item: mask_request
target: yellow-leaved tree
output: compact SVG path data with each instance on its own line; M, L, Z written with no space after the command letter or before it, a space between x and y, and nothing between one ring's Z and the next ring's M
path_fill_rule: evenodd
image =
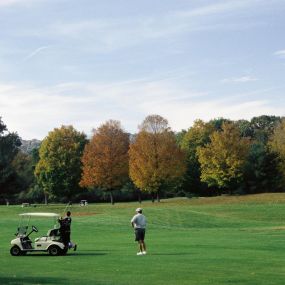
M98 187L110 193L111 203L114 204L113 191L122 185L128 179L128 161L129 139L129 135L123 130L119 121L109 120L94 131L94 135L90 141L85 147L82 159L83 167L83 171L80 185L83 187Z
M177 146L175 135L169 128L167 120L158 115L151 115L146 117L142 124L139 127L140 130L133 143L131 143L129 152L130 160L129 164L130 172L130 177L136 186L142 191L146 191L157 195L157 200L159 201L159 195L163 190L163 185L183 176L186 170L185 155L183 151Z
M198 159L201 166L201 180L206 183L211 187L216 187L231 192L237 188L243 181L243 174L244 168L249 151L250 143L250 139L241 136L238 127L232 123L224 123L222 126L222 131L215 131L210 137L211 142L203 147L198 147Z

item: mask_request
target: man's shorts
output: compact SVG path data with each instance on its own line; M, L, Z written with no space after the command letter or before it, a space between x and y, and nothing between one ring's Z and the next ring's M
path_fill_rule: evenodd
M135 241L144 241L145 235L145 229L144 229L139 228L135 229Z

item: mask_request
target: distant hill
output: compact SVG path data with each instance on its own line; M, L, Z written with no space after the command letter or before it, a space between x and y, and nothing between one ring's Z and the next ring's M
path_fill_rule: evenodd
M21 151L23 151L25 153L30 153L34 148L38 148L40 146L41 142L42 141L35 139L31 139L33 140L21 140L22 144L20 147Z

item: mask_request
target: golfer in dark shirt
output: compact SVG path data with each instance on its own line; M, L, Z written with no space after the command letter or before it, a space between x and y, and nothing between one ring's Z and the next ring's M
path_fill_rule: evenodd
M66 217L62 219L63 218L59 219L60 227L60 232L62 241L66 247L69 247L70 240L71 226L71 222L72 220L70 216L71 216L71 212L69 210L66 214Z

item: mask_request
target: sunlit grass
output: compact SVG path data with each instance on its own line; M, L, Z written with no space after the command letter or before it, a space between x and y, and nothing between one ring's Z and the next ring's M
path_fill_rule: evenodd
M284 238L285 194L264 194L244 196L223 196L210 198L176 199L163 200L159 203L143 202L144 212L148 219L148 228L146 238L148 254L142 257L136 256L137 247L130 224L130 220L138 203L118 203L113 206L108 204L93 204L83 208L75 204L71 206L73 220L72 229L72 239L78 243L78 252L70 251L67 256L51 257L44 253L32 254L22 257L12 257L9 252L11 240L18 224L18 214L22 212L45 211L63 214L66 205L37 205L37 207L23 208L19 206L0 206L0 262L1 266L0 277L0 284L157 284L243 284L278 284L283 285L285 281L285 268L282 264L285 258L285 247ZM45 233L43 220L35 224ZM32 239L38 236L33 232Z

